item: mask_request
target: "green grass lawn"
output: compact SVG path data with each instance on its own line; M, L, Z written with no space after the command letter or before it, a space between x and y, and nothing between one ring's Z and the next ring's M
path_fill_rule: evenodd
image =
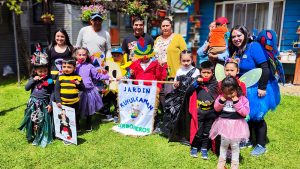
M78 137L79 145L65 146L61 141L56 140L45 148L36 147L28 144L25 138L25 134L21 132L17 129L23 117L25 107L30 93L24 90L24 83L20 87L12 80L1 81L0 86L0 168L103 168L216 168L217 161L217 157L210 152L209 156L210 160L205 161L200 158L194 159L189 156L189 147L176 143L169 143L165 138L155 135L139 138L130 137L121 135L112 131L113 123L99 123L100 119L97 115L93 120L95 130L89 133L84 133ZM290 96L282 96L282 101L278 108L275 112L269 112L266 118L268 126L268 135L269 143L266 145L268 150L266 154L260 157L251 157L250 154L251 149L244 149L240 151L243 158L241 162L240 168L276 168L281 169L300 168L300 107L300 97Z

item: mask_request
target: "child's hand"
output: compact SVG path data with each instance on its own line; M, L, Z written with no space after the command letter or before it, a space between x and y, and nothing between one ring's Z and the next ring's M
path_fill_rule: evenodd
M197 80L199 83L203 82L203 78L199 77L198 76Z
M62 104L60 103L56 103L57 107L62 108Z
M119 77L117 77L116 80L119 81L124 78L121 76Z
M49 114L52 110L52 106L50 105L49 105L47 106L46 107Z
M76 79L74 83L77 85L79 85L81 83L77 80Z
M237 95L237 92L236 91L232 93L231 97L232 101L238 101L239 99Z
M32 79L36 81L37 81L41 79L41 77L40 76L36 76Z
M134 74L134 70L130 69L130 74L133 75Z
M225 102L227 100L223 95L221 96L220 97L221 101Z
M180 84L179 80L178 82L177 80L174 84L174 88L178 88Z

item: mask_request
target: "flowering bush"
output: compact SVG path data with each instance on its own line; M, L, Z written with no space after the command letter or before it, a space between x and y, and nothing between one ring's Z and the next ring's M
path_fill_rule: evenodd
M103 20L107 20L106 19L107 10L104 8L105 7L99 4L95 5L85 6L81 7L82 15L81 13L81 17L82 21L87 22L89 21L92 14L93 13L98 13L102 14L103 18Z
M54 19L54 15L49 13L46 13L42 15L41 18L42 20L46 20L50 22L53 22L55 18Z

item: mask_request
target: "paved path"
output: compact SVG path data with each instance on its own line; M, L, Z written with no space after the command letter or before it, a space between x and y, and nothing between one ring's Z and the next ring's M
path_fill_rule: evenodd
M280 90L282 94L291 95L300 96L300 85L295 85L287 84L284 86L280 85Z

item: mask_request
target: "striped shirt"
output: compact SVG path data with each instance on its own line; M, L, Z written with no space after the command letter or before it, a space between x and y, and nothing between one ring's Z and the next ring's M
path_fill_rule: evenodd
M79 92L81 89L82 91L84 87L82 79L79 75L73 74L69 74L71 75L62 75L58 76L58 78L55 84L55 101L56 99L57 103L60 103L64 105L69 105L77 103L79 100ZM78 86L75 82L76 80L80 82L80 83Z

